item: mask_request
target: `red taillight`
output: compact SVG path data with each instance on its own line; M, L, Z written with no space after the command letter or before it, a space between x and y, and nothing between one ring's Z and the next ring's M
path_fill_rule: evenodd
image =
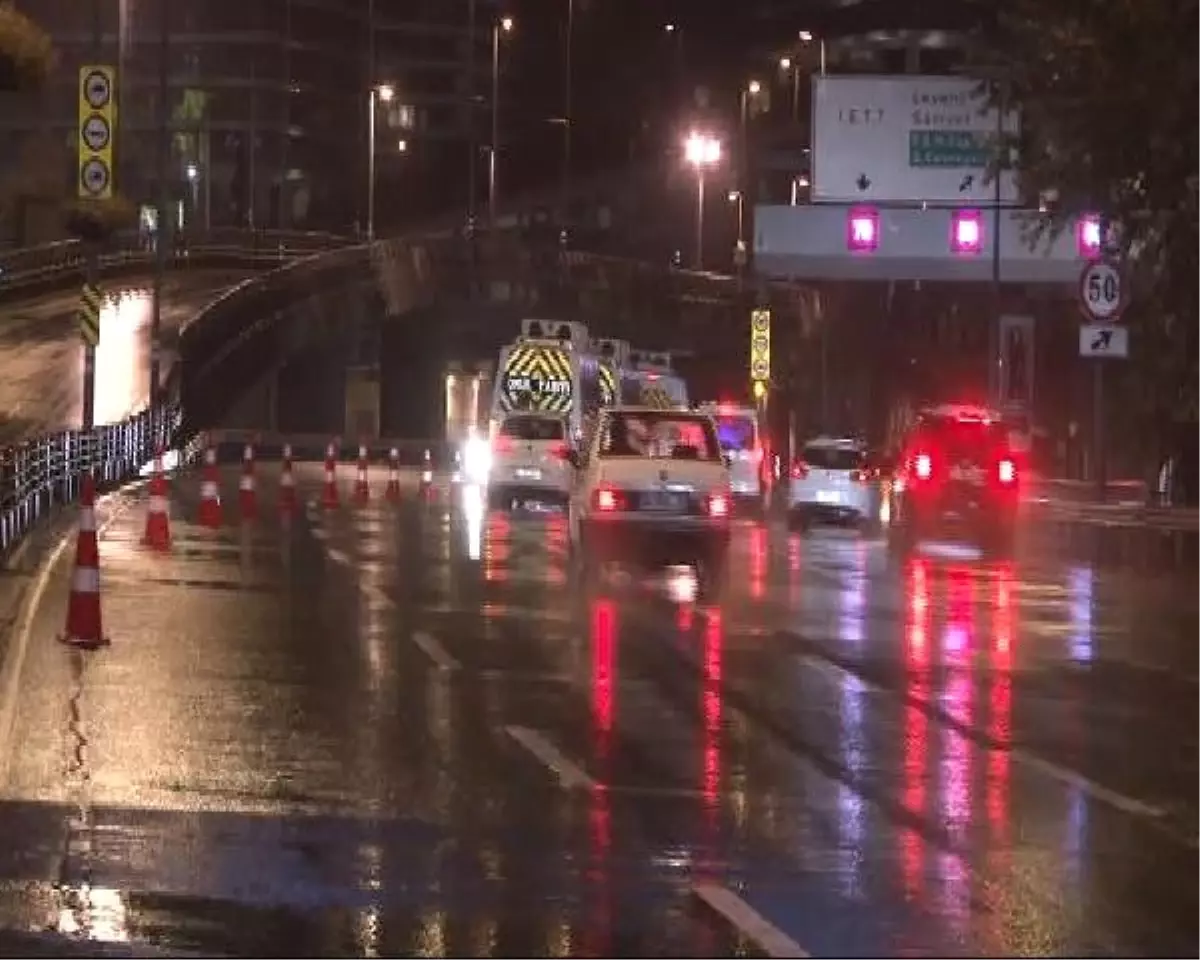
M494 454L505 454L511 452L513 444L511 439L503 434L494 438L492 445L492 450Z
M709 495L706 505L709 515L713 517L725 517L729 515L730 509L730 502L727 494L718 492Z
M611 488L605 487L601 487L595 491L593 497L596 510L600 512L613 512L620 509L622 502L622 498L619 492Z
M793 463L791 470L791 477L795 479L803 479L808 475L809 469L807 464L803 460L798 460Z
M1001 485L1010 485L1015 483L1017 474L1016 466L1013 460L1005 458L1000 460L998 466L998 479Z
M932 476L932 457L928 454L923 453L915 456L913 461L914 473L918 479L927 480Z
M570 448L566 442L552 443L549 449L550 456L565 460L569 459Z

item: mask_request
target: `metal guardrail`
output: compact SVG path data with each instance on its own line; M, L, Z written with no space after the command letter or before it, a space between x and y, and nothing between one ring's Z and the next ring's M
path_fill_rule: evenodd
M295 231L263 231L229 228L181 234L168 252L167 263L170 269L226 262L264 267L274 266L296 258L355 244L356 240L328 233ZM83 280L88 246L77 240L66 240L34 247L0 252L0 296L25 296ZM156 253L153 245L136 234L119 234L97 251L99 269L103 275L134 268L149 268L155 263Z
M0 550L7 554L38 521L56 506L73 501L78 494L81 477L90 472L102 490L136 479L141 467L152 459L157 451L169 445L180 424L179 408L172 406L157 412L145 411L118 423L87 431L64 431L37 437L0 452Z

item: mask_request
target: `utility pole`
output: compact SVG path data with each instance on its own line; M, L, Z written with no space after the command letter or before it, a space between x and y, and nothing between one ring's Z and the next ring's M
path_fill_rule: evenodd
M563 205L564 227L567 217L567 209L569 205L571 181L573 118L573 45L574 23L574 0L567 0L567 15L565 45L564 114L563 169L562 175Z
M170 200L170 192L168 181L170 142L168 96L169 92L170 0L159 0L160 33L159 38L157 114L157 164L158 197L156 205L155 255L155 268L153 284L151 328L150 393L151 406L156 409L161 402L162 306L167 258L167 244L172 241L172 231L168 229Z
M478 144L476 116L476 51L477 29L477 0L468 0L468 49L467 72L467 114L469 155L468 160L468 223L472 236L474 236L477 201L477 162Z
M95 427L95 381L96 343L86 342L84 346L84 365L82 394L82 428L87 432ZM93 63L101 64L103 56L103 25L101 0L92 0L91 11L91 46ZM86 243L85 286L88 291L96 289L99 274L98 255L99 239L93 238ZM113 173L110 165L107 175L111 184ZM99 333L99 318L97 318L97 337ZM113 134L110 127L109 138Z

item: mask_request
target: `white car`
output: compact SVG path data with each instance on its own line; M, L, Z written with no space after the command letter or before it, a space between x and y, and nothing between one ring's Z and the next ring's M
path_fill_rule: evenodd
M707 404L700 407L701 411L712 416L716 425L721 446L728 459L731 477L731 489L735 500L758 508L762 508L765 489L764 453L760 441L757 410L747 407L738 407L727 404Z
M612 559L644 559L656 564L695 563L702 577L711 584L723 569L730 538L731 493L729 476L711 417L697 412L643 407L602 409L585 449L575 458L580 471L571 501L569 526L572 548L585 565Z
M530 413L509 414L498 423L487 457L486 482L489 506L503 508L551 504L565 507L569 500L574 478L566 420L560 416Z
M865 447L859 440L821 436L808 441L792 465L788 485L788 518L803 528L819 523L858 525L875 522L879 511L876 483L868 466Z

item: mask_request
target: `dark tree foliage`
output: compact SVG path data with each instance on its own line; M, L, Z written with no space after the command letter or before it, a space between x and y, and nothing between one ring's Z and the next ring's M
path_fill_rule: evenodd
M0 3L0 91L25 91L40 87L53 67L55 58L50 38L44 31L21 13L10 3Z
M1096 211L1112 219L1133 285L1130 312L1133 388L1126 407L1149 443L1161 443L1170 424L1194 421L1196 416L1198 307L1197 102L1198 97L1197 10L1196 0L1006 0L1001 10L996 74L1006 79L1006 95L1021 112L1023 130L1018 152L1019 176L1029 196L1051 196L1049 230L1063 229L1081 212Z

